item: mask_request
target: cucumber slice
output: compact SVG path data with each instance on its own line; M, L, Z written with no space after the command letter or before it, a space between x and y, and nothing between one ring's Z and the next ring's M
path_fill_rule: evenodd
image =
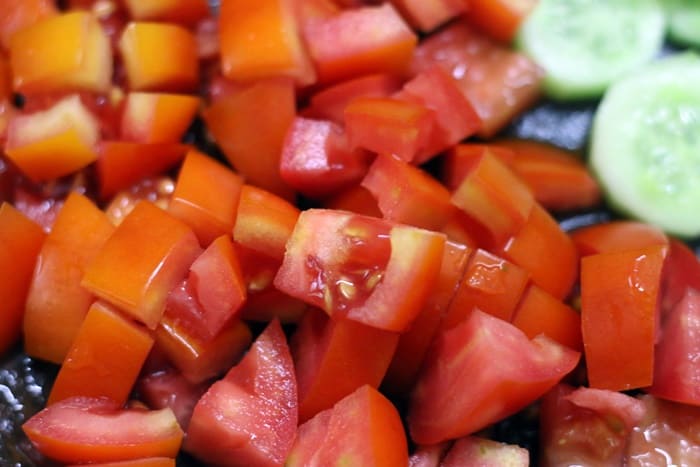
M668 14L668 33L671 40L677 44L700 47L700 0L665 0L665 4Z
M661 50L665 29L665 10L657 0L540 0L537 6L524 22L516 38L516 45L545 70L544 91L549 97L559 100L576 100L600 97L608 86L618 78L651 60Z
M601 103L594 118L590 151L590 163L610 201L611 206L633 217L657 225L670 233L685 237L696 237L700 235L700 85L700 56L687 52L654 63L611 86Z

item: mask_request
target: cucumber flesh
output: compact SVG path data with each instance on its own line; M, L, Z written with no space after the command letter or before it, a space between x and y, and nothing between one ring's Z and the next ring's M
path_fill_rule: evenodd
M665 0L668 14L668 33L671 40L676 43L689 46L700 47L700 1L696 0Z
M559 100L580 100L600 97L612 82L651 60L661 50L665 31L665 10L657 0L540 0L537 6L524 22L516 38L516 45L545 70L544 91L549 97Z
M700 85L700 56L688 52L652 63L636 74L619 81L610 88L603 99L594 119L590 147L590 163L610 201L611 206L633 217L659 226L669 233L684 237L700 237Z

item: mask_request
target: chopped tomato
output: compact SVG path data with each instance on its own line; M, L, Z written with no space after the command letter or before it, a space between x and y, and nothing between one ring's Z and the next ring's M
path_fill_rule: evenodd
M145 2L137 0L124 0L124 4L132 18L139 20L149 20L180 23L187 24L193 24L205 18L209 15L209 3L205 0L160 0Z
M436 65L443 67L458 83L463 92L473 105L483 124L478 136L489 137L494 135L517 115L536 101L539 96L542 73L536 64L526 57L492 41L478 33L461 20L454 23L430 36L419 45L413 58L412 69L414 73L426 70Z
M397 8L410 22L423 32L428 32L464 12L467 8L467 2L460 0L392 0L392 2Z
M642 248L657 245L669 246L669 239L662 230L654 226L635 221L614 221L610 222L591 225L575 231L570 235L581 256L586 256L594 254L619 252L627 250Z
M126 97L120 126L122 140L146 143L176 143L180 141L190 125L198 109L200 98L193 96L158 93L151 93L131 92Z
M297 388L293 362L279 321L272 321L256 340L250 350L239 364L231 369L223 379L213 384L196 405L189 425L185 446L186 450L202 461L222 465L282 465L292 447L296 433L298 416L297 401Z
M491 467L509 466L510 467L529 467L529 454L527 450L518 446L506 444L475 436L468 436L456 440L445 456L440 464L441 467L455 467L468 466Z
M154 411L139 409L122 409L120 405L108 399L81 398L77 397L64 400L49 407L36 414L25 423L22 428L28 437L42 454L51 459L68 464L73 463L86 463L109 462L161 456L172 458L176 456L182 442L183 434L171 410L167 409Z
M440 467L443 458L452 445L452 441L447 441L445 442L423 446L417 446L416 450L411 455L409 459L409 467Z
M190 382L176 370L168 368L156 371L142 376L137 383L137 391L144 403L152 409L160 409L171 408L180 426L186 431L195 405L208 388L208 383L195 384Z
M382 329L393 331L403 331L421 310L438 275L445 241L444 235L407 226L396 225L373 218L342 212L316 209L302 212L288 244L283 264L275 278L275 286L282 291L323 309L330 315L338 318L342 316Z
M53 16L58 12L54 1L50 0L8 0L3 3L3 8L0 12L0 43L6 47L9 45L10 38L18 31L28 27L46 17Z
M152 457L140 459L123 461L100 463L91 463L91 467L175 467L175 459L163 457ZM77 467L85 464L78 464L69 467Z
M562 346L540 335L531 341L519 330L508 323L476 310L467 320L440 335L426 360L421 374L413 391L408 413L408 423L412 439L419 444L431 444L473 433L504 417L512 414L534 401L550 389L575 367L579 359L579 353Z
M510 43L514 38L520 25L525 18L536 5L538 0L468 0L468 7L466 16L469 22L492 37L505 43Z
M663 296L661 305L662 313L664 315L674 307L686 294L688 289L692 289L700 291L700 262L697 256L687 245L676 239L671 238L669 246L669 254L666 267L664 272L663 287Z

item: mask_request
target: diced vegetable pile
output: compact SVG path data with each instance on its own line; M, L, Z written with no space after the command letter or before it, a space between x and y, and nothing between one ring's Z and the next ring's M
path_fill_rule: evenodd
M0 20L0 356L21 352L60 368L46 391L46 408L23 420L22 431L41 457L66 465L165 467L189 457L202 466L355 466L700 465L700 262L685 240L700 236L700 90L700 59L691 52L656 60L667 33L684 46L699 45L700 4L650 0L389 0L223 0L213 13L207 0L2 0ZM588 157L539 141L501 137L504 128L543 98L565 101L602 100L593 123ZM539 418L539 450L494 440L494 425L518 414ZM565 232L554 216L608 207L630 216Z

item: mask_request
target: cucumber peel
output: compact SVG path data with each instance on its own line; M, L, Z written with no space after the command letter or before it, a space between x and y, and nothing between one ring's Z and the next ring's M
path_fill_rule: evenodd
M668 15L668 35L673 42L683 45L700 47L700 1L696 0L664 0Z
M684 237L700 237L700 85L700 56L688 52L652 63L634 75L621 80L611 86L602 101L593 122L590 152L590 164L610 202L611 207L640 220L657 225L669 233Z
M608 86L621 77L651 60L662 48L665 30L665 10L657 0L541 0L522 25L516 38L516 45L545 70L544 90L548 97L558 100L580 100L600 97Z

